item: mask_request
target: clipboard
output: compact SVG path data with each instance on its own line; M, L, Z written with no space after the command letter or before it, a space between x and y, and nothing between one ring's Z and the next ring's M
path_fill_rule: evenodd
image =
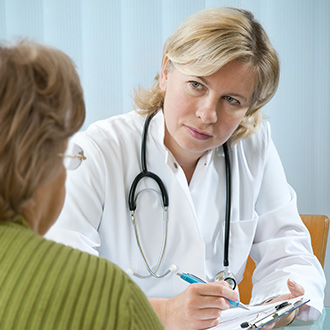
M272 322L290 313L310 301L310 299L302 298L294 302L287 301L281 302L274 306L272 310L265 313L260 313L255 317L246 322L241 323L241 330L255 330L260 329Z
M261 329L268 324L284 316L310 301L311 300L304 296L294 298L279 302L263 305L249 305L250 310L243 310L239 308L235 307L222 312L220 324L210 329L213 330L254 330ZM246 327L241 327L243 323Z

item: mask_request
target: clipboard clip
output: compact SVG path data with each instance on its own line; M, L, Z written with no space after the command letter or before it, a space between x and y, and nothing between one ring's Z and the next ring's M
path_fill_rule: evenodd
M286 301L282 302L274 307L273 307L271 312L265 312L259 319L259 313L252 321L248 322L244 322L240 325L242 329L250 330L255 329L259 329L268 324L283 316L288 314L303 305L310 301L309 299L305 300L303 298L293 303Z

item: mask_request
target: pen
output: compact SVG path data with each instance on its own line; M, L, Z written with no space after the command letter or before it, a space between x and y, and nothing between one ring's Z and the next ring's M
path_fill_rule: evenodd
M203 280L192 274L186 273L177 273L178 276L185 281L192 284L193 283L208 283ZM228 300L231 305L242 308L243 309L249 310L250 309L239 301L240 300L234 301L226 298L224 298Z

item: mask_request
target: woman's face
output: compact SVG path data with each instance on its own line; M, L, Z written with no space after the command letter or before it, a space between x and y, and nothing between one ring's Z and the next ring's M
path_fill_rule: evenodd
M164 103L165 133L165 144L175 157L181 166L195 163L206 151L221 145L229 139L246 114L251 103L255 84L255 76L249 64L241 61L234 61L227 64L218 71L211 75L198 77L183 74L165 59L160 76L160 87L165 93Z

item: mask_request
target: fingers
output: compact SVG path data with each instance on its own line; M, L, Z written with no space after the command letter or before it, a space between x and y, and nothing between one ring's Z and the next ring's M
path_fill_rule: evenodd
M200 320L197 322L195 324L193 328L187 328L187 330L204 330L212 328L218 325L219 325L220 321L220 316L219 318L212 320Z
M211 296L224 298L232 300L236 300L238 299L238 295L236 291L232 290L228 283L224 281L220 281L218 282L214 282L206 284L197 284L196 288L198 288L199 294L203 296ZM194 285L190 287L194 288Z
M294 311L280 318L262 328L265 330L267 330L275 328L281 328L286 326L292 323L296 315L296 312Z
M288 279L287 284L289 291L289 293L281 295L267 302L266 304L268 303L270 304L276 302L278 302L294 298L304 295L305 291L303 287L304 286L302 286L291 279Z
M222 282L210 283L197 283L189 285L186 290L177 296L171 298L167 301L166 314L167 315L166 320L167 328L175 328L192 330L193 329L207 329L215 326L220 323L221 313L224 310L228 309L230 305L228 299L237 300L238 294L230 288L226 282L220 281Z
M200 310L214 308L220 310L225 310L229 308L229 303L228 299L235 300L237 299L237 293L232 290L232 289L218 283L210 283L208 284L191 284L186 290L187 295L186 299L186 303L189 309L196 309Z
M290 292L289 294L282 295L276 298L269 303L291 299L303 295L304 295L305 291L303 287L292 279L288 279L287 284L288 288ZM283 327L291 323L294 319L296 315L298 310L296 310L282 317L281 318L265 327L265 330L276 328Z
M303 287L301 285L297 283L293 280L292 279L288 279L287 284L290 292L292 296L293 297L297 297L303 295L304 295L305 291Z

